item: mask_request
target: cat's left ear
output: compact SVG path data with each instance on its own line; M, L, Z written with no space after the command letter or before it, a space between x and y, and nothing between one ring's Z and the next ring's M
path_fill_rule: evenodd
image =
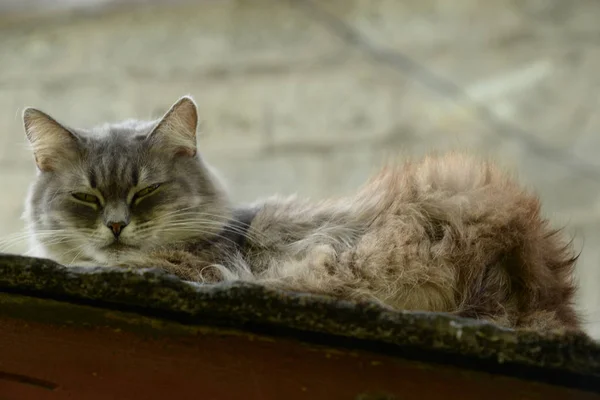
M175 155L192 157L196 155L197 150L196 135L198 120L197 106L192 98L188 96L184 96L175 103L163 117L147 138L157 144L161 151L167 151L171 152Z

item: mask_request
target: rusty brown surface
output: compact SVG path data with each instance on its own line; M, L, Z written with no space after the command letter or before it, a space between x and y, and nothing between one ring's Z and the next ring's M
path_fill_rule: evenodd
M297 399L326 400L344 399L369 400L458 398L465 399L600 399L600 394L447 366L415 361L357 350L351 350L311 344L288 338L280 338L246 333L241 331L186 325L122 312L14 295L0 295L0 400L109 399L199 399L208 400L243 399L254 400Z

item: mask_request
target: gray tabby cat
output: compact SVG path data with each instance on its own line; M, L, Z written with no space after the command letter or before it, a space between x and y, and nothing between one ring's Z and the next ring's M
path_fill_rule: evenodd
M570 246L540 215L540 201L491 164L458 154L427 157L421 161L386 167L352 197L316 202L276 196L247 206L232 206L219 179L196 151L197 110L192 98L182 97L158 122L127 121L86 130L67 127L40 111L29 108L24 111L25 130L33 149L39 173L27 198L25 216L31 229L31 251L37 256L50 258L67 265L96 265L134 267L159 266L188 280L203 282L240 279L289 290L316 293L357 300L373 300L392 308L448 312L469 317L484 318L509 327L580 329L580 321L572 304L575 288L571 275L576 258Z

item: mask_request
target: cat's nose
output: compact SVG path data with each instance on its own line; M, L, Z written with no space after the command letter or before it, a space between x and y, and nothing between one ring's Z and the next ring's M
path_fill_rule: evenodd
M119 237L123 229L127 226L127 222L109 222L107 225L109 229L113 232L113 235L117 238Z

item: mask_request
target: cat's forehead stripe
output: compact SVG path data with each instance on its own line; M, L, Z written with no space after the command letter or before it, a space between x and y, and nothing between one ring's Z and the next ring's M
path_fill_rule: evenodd
M110 197L112 195L119 196L137 183L136 180L138 172L137 158L133 156L126 151L121 147L117 146L113 148L108 147L104 149L104 154L100 153L99 157L91 157L90 164L87 174L87 178L91 187L97 187Z
M139 182L139 176L138 169L136 168L131 168L131 174L132 186L137 186Z
M89 183L91 188L96 188L97 186L97 182L96 173L92 167L89 171Z

